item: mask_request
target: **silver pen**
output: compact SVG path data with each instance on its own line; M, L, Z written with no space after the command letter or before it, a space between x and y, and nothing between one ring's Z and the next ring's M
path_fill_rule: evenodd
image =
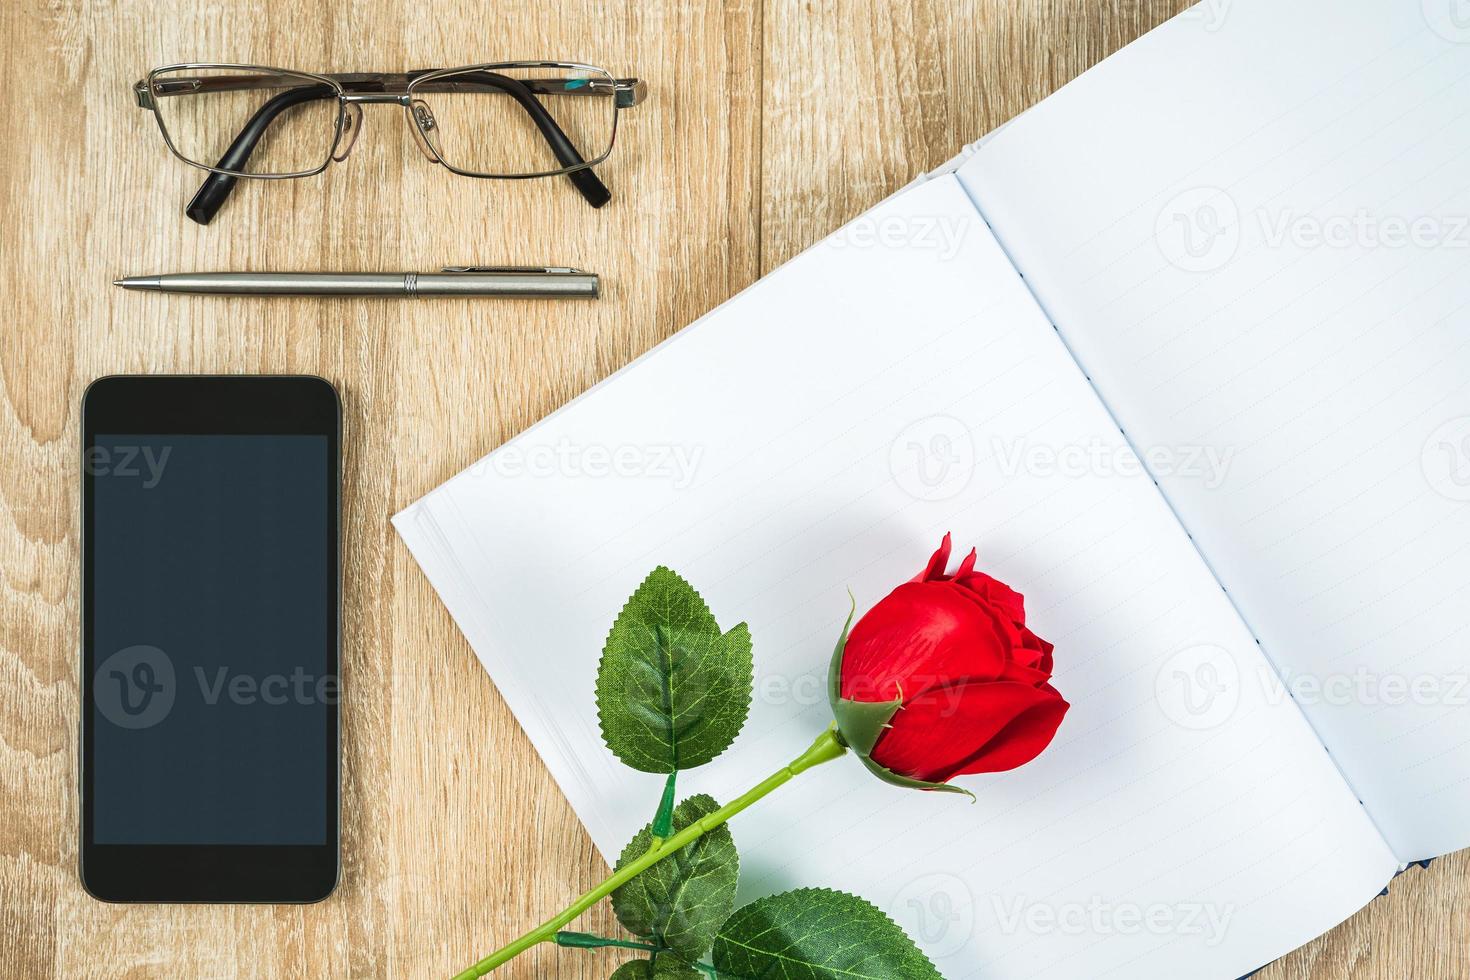
M127 277L114 280L114 284L126 289L186 293L252 295L330 295L403 297L426 296L569 297L596 298L599 294L599 277L571 267L485 266L450 266L437 273L378 273L206 272Z

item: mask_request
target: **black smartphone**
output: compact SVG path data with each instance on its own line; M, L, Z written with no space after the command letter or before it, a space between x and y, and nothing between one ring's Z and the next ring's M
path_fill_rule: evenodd
M81 593L80 872L85 889L101 900L124 902L313 902L334 889L339 867L339 556L340 402L333 386L321 378L298 376L108 376L93 382L82 397L82 574Z

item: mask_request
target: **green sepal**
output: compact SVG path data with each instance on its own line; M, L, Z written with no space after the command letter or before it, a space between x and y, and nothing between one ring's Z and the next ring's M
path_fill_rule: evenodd
M835 720L843 741L859 756L865 758L870 754L892 718L903 705L903 698L887 702L862 702L839 698L833 702L832 707Z
M855 614L856 606L855 596L849 590L850 611L837 642L829 665L828 690L829 701L835 716L838 703L841 699L840 688L841 672L846 644Z
M859 754L858 757L871 773L884 782L903 788L917 790L961 794L969 797L972 803L977 801L975 795L967 789L946 783L938 783L919 780L897 774L875 762L867 755Z
M837 642L829 665L828 692L829 703L841 741L861 757L866 757L873 749L892 718L903 705L902 696L890 702L863 702L846 699L841 696L841 678L846 646L855 614L856 604L855 598L849 591L850 603L849 614Z
M886 702L863 702L846 699L841 696L841 674L846 646L855 612L855 598L849 593L851 604L850 612L836 645L829 667L828 697L840 740L852 749L868 770L882 781L902 788L967 795L973 803L976 798L969 790L947 784L924 781L900 775L873 761L870 756L884 730L890 727L891 720L903 706L902 691L897 699Z

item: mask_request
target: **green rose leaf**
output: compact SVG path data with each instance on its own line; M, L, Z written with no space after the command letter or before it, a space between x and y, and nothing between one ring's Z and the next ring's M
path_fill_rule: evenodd
M648 960L635 960L622 964L612 975L610 980L702 980L704 974L668 955L660 955L655 962Z
M942 976L902 929L878 908L858 897L829 889L801 889L754 901L735 912L719 930L713 946L713 963L720 977L749 978L779 977L788 980L942 980Z
M694 768L715 759L733 742L747 718L753 686L753 664L750 634L744 622L722 634L709 608L692 586L668 568L659 566L643 581L619 614L607 638L598 671L596 697L601 730L607 746L626 764L640 771L663 774Z
M721 825L643 872L611 894L612 906L620 922L635 935L660 943L688 962L695 962L710 949L717 931L733 910L738 877L739 855L729 829ZM720 805L707 795L697 795L682 802L672 812L675 833L717 810ZM651 826L644 827L625 848L617 864L619 869L647 852L652 842Z

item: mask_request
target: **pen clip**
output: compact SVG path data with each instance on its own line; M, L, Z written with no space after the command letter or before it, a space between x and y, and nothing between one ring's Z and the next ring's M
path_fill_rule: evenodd
M556 275L564 275L581 274L581 270L569 267L521 266L485 266L464 265L460 266L447 266L442 268L442 273L451 274L496 273L521 274Z

